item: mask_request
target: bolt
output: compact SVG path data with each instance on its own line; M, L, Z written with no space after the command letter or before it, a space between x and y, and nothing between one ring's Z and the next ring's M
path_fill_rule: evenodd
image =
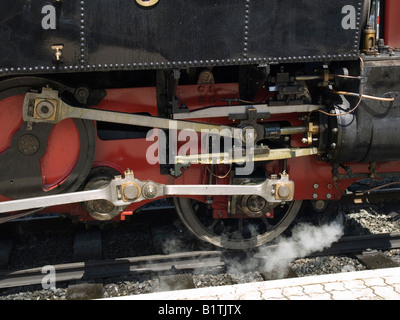
M149 199L155 198L157 194L157 189L155 185L153 184L146 184L143 189L143 193L146 198Z
M313 196L314 199L318 198L318 194L314 193Z
M49 108L47 106L43 106L41 109L41 112L45 114L47 114L49 112Z
M319 187L320 186L316 183L313 185L314 189L318 189Z
M318 200L315 204L316 209L321 210L325 207L325 202L322 200Z

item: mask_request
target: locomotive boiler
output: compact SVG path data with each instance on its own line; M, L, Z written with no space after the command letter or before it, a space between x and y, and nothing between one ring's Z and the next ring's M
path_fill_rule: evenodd
M296 0L104 0L43 1L3 0L0 4L0 217L2 222L35 212L57 212L69 214L86 223L124 220L146 204L164 198L171 198L184 225L200 239L225 249L250 249L270 242L289 227L305 201L320 215L326 214L328 206L350 193L348 188L359 180L379 181L383 178L394 179L400 175L400 140L398 136L400 116L400 25L396 18L400 13L400 5L395 0L377 1L345 0L330 1Z

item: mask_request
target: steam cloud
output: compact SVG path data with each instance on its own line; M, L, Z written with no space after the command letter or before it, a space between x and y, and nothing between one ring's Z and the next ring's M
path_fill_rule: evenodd
M313 253L318 252L330 247L333 243L338 241L344 233L343 223L339 219L333 222L320 226L316 226L308 224L300 224L294 227L291 237L282 237L278 239L275 246L271 249L267 247L261 250L260 254L265 257L266 261L265 265L263 267L265 272L273 272L276 278L283 278L286 274L289 263L298 258L304 257Z
M227 273L232 275L246 273L250 271L262 271L270 274L272 278L276 279L285 277L288 271L289 264L295 260L323 250L330 247L342 237L344 233L343 215L339 214L336 220L328 224L317 226L307 223L300 223L293 228L290 237L281 236L276 240L274 245L261 247L256 256L262 257L262 265L259 259L253 259L249 256L245 259L241 259L237 260L236 258L226 260ZM176 252L191 250L188 246L188 242L180 237L166 238L163 237L160 247L161 251L165 254Z

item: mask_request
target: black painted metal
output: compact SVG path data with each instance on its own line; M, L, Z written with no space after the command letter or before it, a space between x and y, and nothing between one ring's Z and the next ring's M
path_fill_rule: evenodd
M365 61L363 85L363 91L366 95L371 94L377 97L395 98L394 102L386 102L377 100L363 99L358 109L353 113L337 117L337 122L338 134L329 133L335 142L336 147L328 146L329 152L332 156L330 160L338 162L345 162L349 161L360 162L369 162L392 161L400 159L400 143L399 134L400 112L400 60ZM349 98L352 103L350 108L354 107L359 98ZM349 109L341 109L337 108L337 115ZM334 129L331 127L330 132Z
M270 63L279 62L353 60L358 57L362 14L366 2L358 0L319 1L311 0L186 0L160 0L156 6L148 8L139 7L134 0L75 0L55 2L46 1L2 0L0 4L0 74L14 74L97 71L180 68L202 66ZM42 21L46 16L41 9L46 5L53 5L56 9L56 29L42 29ZM341 22L346 16L341 9L349 5L356 9L356 28L344 30ZM56 61L55 52L50 46L59 44L64 46L60 61Z

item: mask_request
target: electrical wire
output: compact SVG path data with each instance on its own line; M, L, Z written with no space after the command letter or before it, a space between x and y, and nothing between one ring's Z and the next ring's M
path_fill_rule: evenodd
M355 79L360 79L362 78L357 76L341 75L336 74L333 76L342 78Z
M373 96L364 94L363 96L362 94L362 98L374 100L388 102L392 102L396 99L394 98L386 98ZM332 90L330 91L336 94L344 95L353 96L359 97L360 95L357 93L348 92L342 91L338 91Z
M362 101L364 91L362 78L364 73L364 62L362 58L360 56L361 66L361 77L359 95L359 100L355 107L351 110L347 112L344 113L334 114L329 113L322 110L316 110L319 112L324 114L328 116L333 116L335 117L347 115L353 113L360 105Z
M347 115L353 113L360 105L363 99L369 99L379 101L392 102L396 99L392 98L389 98L377 97L369 95L365 95L364 93L364 89L362 80L364 72L364 62L362 58L360 56L361 66L361 76L359 77L351 76L339 75L335 75L337 76L345 78L356 79L360 79L360 91L359 93L355 93L343 91L339 91L331 90L332 93L343 95L359 97L359 101L358 102L354 108L347 112L342 113L334 114L329 113L322 110L316 110L319 112L324 114L328 116L333 116L335 117Z
M378 190L394 185L399 185L400 183L400 182L392 182L376 187L373 188L365 191L360 191L355 193L360 194L358 193L364 194L372 192Z
M226 178L231 172L232 168L232 164L231 163L228 171L225 175L221 176L214 174L206 165L206 168L211 175L217 178L222 179Z

